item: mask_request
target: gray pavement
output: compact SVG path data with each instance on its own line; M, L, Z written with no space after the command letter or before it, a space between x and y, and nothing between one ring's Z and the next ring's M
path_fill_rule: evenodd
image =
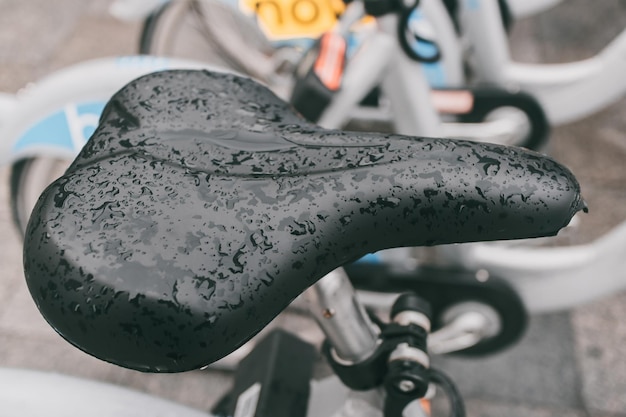
M478 360L443 358L438 360L458 382L466 396L469 416L584 416L617 417L626 415L626 294L616 294L573 310L533 317L526 336L518 345L502 353ZM97 379L127 386L204 409L228 388L229 375L223 372L199 371L173 375L149 375L127 370L98 361L72 347L53 332L37 312L25 286L21 265L20 241L11 224L8 205L8 168L0 168L0 366L38 369ZM117 22L106 14L107 0L0 0L0 91L15 92L25 85L59 68L94 57L133 53L136 49L140 24ZM585 242L597 238L626 219L626 99L591 117L555 130L550 152L559 160L569 166L579 179L592 212L584 218L574 242ZM605 0L598 2L567 0L564 4L541 16L519 22L512 33L516 56L528 61L555 62L586 58L596 52L626 25L626 3L622 0Z

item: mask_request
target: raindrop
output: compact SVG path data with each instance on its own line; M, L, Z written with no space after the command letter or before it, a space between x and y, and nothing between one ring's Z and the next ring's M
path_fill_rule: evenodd
M401 201L399 198L395 197L389 197L385 198L378 198L376 202L379 206L384 207L394 208L399 206Z
M250 234L250 240L253 246L260 249L263 254L268 250L273 248L273 245L269 242L268 238L264 235L263 231L258 231Z

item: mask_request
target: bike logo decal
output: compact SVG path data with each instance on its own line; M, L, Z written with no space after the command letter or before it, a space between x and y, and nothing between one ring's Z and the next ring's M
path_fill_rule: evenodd
M95 130L98 124L99 119L106 102L88 102L80 104L68 104L64 108L49 115L36 123L21 136L16 142L12 151L20 151L27 148L37 146L58 147L72 151L77 152L81 149Z
M240 8L247 12L256 14L261 28L265 31L268 37L273 40L300 37L316 37L329 30L335 25L337 18L345 9L344 2L336 0L240 0Z

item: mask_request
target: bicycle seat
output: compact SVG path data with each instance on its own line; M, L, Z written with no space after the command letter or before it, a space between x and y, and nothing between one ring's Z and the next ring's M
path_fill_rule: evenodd
M46 320L69 342L103 360L142 371L175 372L199 368L225 356L254 335L309 286L335 268L384 248L552 235L569 222L573 214L583 207L578 184L570 172L554 161L531 151L462 141L324 130L303 120L270 91L248 79L226 74L195 71L164 71L137 79L115 94L104 110L99 127L66 173L43 192L31 217L25 242L25 271L30 292Z

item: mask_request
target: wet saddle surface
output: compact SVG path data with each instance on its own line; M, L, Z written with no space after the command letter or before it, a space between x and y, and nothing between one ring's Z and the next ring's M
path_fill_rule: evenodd
M173 372L195 369L221 358L248 340L311 284L335 268L374 251L394 247L553 235L582 207L578 184L569 171L550 159L519 149L460 141L324 130L304 121L270 91L248 79L225 74L194 71L167 71L139 78L119 91L106 106L98 129L68 171L42 194L31 219L25 244L25 267L29 288L42 314L63 337L84 351L109 362L144 371Z

